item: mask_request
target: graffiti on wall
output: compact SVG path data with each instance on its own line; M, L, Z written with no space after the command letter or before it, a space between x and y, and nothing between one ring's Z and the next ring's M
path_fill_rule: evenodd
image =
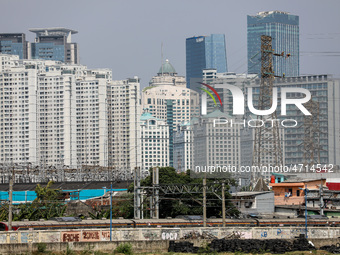
M300 234L305 234L305 228L294 228L290 229L290 232L291 236L296 236Z
M329 233L327 230L319 229L311 229L310 233L310 237L325 238L327 238Z
M274 237L272 235L273 231L271 228L254 228L252 231L252 238L257 239L263 239L270 238ZM276 235L276 232L273 233L275 234L273 235ZM275 228L274 231L277 231L276 230Z
M129 230L120 230L120 239L123 240L137 240L139 239L138 236L136 236L135 232L137 231Z
M112 231L112 240L119 241L150 240L178 240L182 238L193 238L201 236L223 238L231 238L236 236L243 239L260 239L279 238L288 239L305 233L305 228L301 227L297 228L279 227L274 228L255 228L251 229L247 228L198 228L194 229L186 228L182 229L176 228L155 228L133 229L116 229ZM0 244L9 242L14 243L32 243L43 242L47 243L64 242L70 243L77 242L85 242L110 241L110 230L95 230L91 229L78 231L74 230L66 231L59 231L55 230L51 231L17 231L9 233L0 232ZM332 228L310 227L308 231L309 236L315 238L323 238L336 237L340 235L340 228Z
M6 243L7 241L7 235L5 234L0 234L0 243Z
M218 236L219 230L217 229L206 229L202 231L202 235L204 236L218 238Z
M179 239L179 235L180 231L179 229L169 229L165 230L162 230L162 232L161 236L162 240L177 240Z
M28 243L39 242L39 235L38 233L30 232L21 232L20 239L21 239L21 243ZM60 242L60 235L58 232L52 233L44 233L42 232L40 236L41 236L41 242ZM52 239L46 238L46 236L50 236L51 235L56 238L55 239L51 238Z
M100 241L100 231L82 231L82 241L88 241L86 242L95 241Z
M11 233L10 236L10 243L18 243L18 233Z
M156 229L158 230L148 229L143 229L142 231L142 235L145 240L159 240L160 238L160 230Z
M62 242L80 242L81 238L81 232L74 232L69 231L67 232L61 232L62 240Z
M102 236L101 240L104 241L109 241L110 239L110 231L102 231ZM114 240L113 237L112 240Z

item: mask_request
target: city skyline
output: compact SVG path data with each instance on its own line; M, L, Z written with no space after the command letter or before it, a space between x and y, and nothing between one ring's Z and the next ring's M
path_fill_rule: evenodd
M28 41L33 41L34 34L28 32L30 28L41 27L66 27L80 32L73 37L73 41L79 44L80 63L89 67L108 68L112 69L114 79L123 79L137 75L141 78L141 88L144 88L157 70L161 62L161 45L163 41L163 62L167 58L171 61L180 75L185 75L185 38L197 35L208 35L212 33L225 34L227 52L228 70L232 72L243 73L247 71L247 43L246 39L247 21L247 15L255 15L257 12L275 10L285 11L300 17L300 74L319 74L328 73L340 78L340 72L338 68L340 62L338 47L340 39L340 34L337 29L340 24L340 19L336 14L340 3L336 1L317 2L310 6L309 1L287 1L283 3L270 1L245 1L231 5L227 2L217 1L211 4L208 13L202 1L174 1L171 5L156 1L149 1L145 3L134 1L128 3L117 1L113 3L104 1L101 5L94 6L80 1L51 3L36 1L32 3L22 3L18 9L16 3L7 1L3 6L4 10L8 10L1 16L0 33L25 33ZM13 20L13 14L9 10L15 10L17 18ZM75 14L74 10L80 11Z

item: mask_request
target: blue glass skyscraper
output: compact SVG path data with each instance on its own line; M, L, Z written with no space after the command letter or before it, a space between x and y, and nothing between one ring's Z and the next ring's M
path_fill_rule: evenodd
M217 69L217 72L221 73L223 72L227 72L226 46L225 41L225 35L221 34L213 34L209 36L197 36L186 39L186 71L187 87L190 87L190 79L195 78L202 78L202 70L210 68Z
M247 39L248 61L248 74L261 74L261 35L272 36L272 47L275 53L279 53L284 52L285 56L290 53L290 57L273 57L273 64L275 75L280 76L284 74L287 76L299 76L299 17L295 15L290 15L289 13L278 11L271 11L267 12L260 12L254 16L247 16Z
M27 59L27 53L28 55L27 48L27 42L25 39L25 34L23 33L2 33L4 34L0 34L0 53L5 54L18 55L20 59Z

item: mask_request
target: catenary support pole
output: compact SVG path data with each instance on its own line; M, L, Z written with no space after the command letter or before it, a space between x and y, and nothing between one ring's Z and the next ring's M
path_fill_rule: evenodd
M308 238L308 234L307 223L307 218L308 214L307 209L307 193L308 189L307 188L307 183L305 186L305 232L306 238Z
M225 183L223 180L222 185L222 215L223 227L225 227L226 223L226 214L225 199Z
M206 227L207 225L206 223L207 219L206 204L206 174L203 179L203 227Z
M110 197L110 241L112 241L112 182L111 182Z
M12 172L10 177L9 186L9 204L8 221L8 230L11 231L12 229L12 214L13 198L13 186L14 170L14 164L12 167Z

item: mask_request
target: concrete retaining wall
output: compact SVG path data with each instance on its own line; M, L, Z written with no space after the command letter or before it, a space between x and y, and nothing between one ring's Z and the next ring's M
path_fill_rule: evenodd
M50 243L46 243L46 251L50 251L65 252L68 246L72 251L94 251L111 252L115 250L120 244L129 243L132 245L132 249L134 253L163 253L168 251L169 241L161 240L156 240L152 241L114 241L110 242L106 241L102 242L72 242L68 243L64 242ZM18 254L24 254L28 252L33 252L38 250L38 243L23 243L19 244L15 243L9 244L0 244L0 254L9 254L13 255ZM339 243L340 239L336 238L330 239L310 239L317 249L325 245L330 245ZM196 247L202 247L211 241L209 240L197 240L199 239L191 240L189 239L185 241L193 242Z
M132 246L132 250L136 253L146 253L144 252L153 253L160 253L167 252L169 245L169 241L136 241L132 242L120 241L115 241L111 242L93 242L55 243L46 243L46 251L51 251L62 252L67 250L67 247L73 251L86 251L84 250L93 251L112 252L117 248L119 244L126 243L130 243ZM4 244L0 245L0 254L23 254L29 252L33 252L38 250L38 243L25 244Z
M46 251L66 251L68 246L71 250L78 251L85 251L83 250L112 252L120 243L131 243L133 251L137 253L148 252L157 253L166 252L169 246L169 240L177 240L188 235L196 234L203 234L212 235L218 238L222 238L234 233L239 233L243 239L275 239L279 238L286 239L292 239L305 231L304 228L280 227L282 228L181 228L161 228L127 229L114 229L112 233L113 242L109 241L110 237L110 233L108 229L94 230L60 230L50 231L46 230L42 231L24 231L0 232L0 254L21 254L23 253L37 251L39 243L47 243ZM340 243L340 228L309 227L308 232L308 237L314 244L318 248L325 245ZM210 242L210 240L192 240L188 239L187 241L193 242L196 246L200 246L205 243Z
M266 228L259 227L247 228L241 228L143 228L113 229L112 234L112 241L138 241L171 240L178 240L186 236L192 235L193 233L203 235L211 235L217 238L223 238L234 233L240 234L242 239L275 239L277 238L290 239L305 233L305 229L300 227L288 227ZM0 244L10 243L14 243L18 244L23 243L56 243L63 242L68 243L110 241L110 233L109 229L84 229L82 230L55 230L25 231L0 232ZM340 237L340 227L310 227L308 230L308 237L318 239L336 238Z

